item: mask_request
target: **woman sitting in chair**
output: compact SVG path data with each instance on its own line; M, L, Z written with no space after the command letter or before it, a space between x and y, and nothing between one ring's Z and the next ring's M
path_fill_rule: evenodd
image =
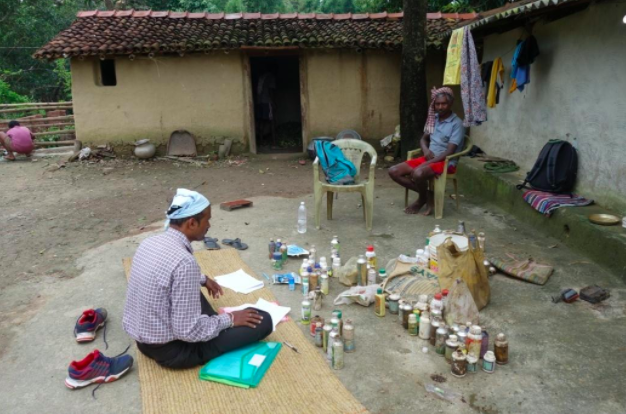
M423 156L395 165L389 169L389 175L395 182L408 189L418 192L418 199L404 210L406 214L417 214L426 204L426 209L422 214L426 216L430 214L434 207L434 196L432 191L428 191L428 184L429 180L442 174L446 157L462 150L464 138L464 129L461 119L451 111L454 100L453 91L449 88L443 87L439 89L433 88L427 121L424 130L424 134L420 140L420 145ZM449 161L448 173L454 173L456 169L457 158Z

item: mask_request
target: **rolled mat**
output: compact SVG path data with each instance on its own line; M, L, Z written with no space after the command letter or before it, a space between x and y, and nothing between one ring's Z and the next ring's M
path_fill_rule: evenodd
M278 324L276 331L266 339L278 342L287 341L299 349L299 354L284 346L257 388L243 389L213 382L201 381L198 377L200 367L184 370L171 370L160 366L140 352L136 351L143 408L143 413L268 413L274 414L311 413L367 413L367 411L342 384L330 368L324 356L303 333L293 320ZM214 277L241 269L256 277L254 273L241 259L235 249L196 252L195 256L204 274ZM217 300L207 297L215 309L247 303L255 303L258 298L275 301L273 294L266 287L245 295L224 288L225 294ZM130 276L131 258L123 260L126 277ZM292 318L299 311L291 309ZM207 295L206 289L202 288L203 294Z

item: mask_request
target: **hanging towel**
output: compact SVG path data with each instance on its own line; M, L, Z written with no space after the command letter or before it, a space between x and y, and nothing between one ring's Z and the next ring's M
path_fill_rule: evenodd
M488 107L492 108L496 106L498 100L497 97L501 88L501 84L503 84L504 67L502 61L502 59L498 57L498 58L494 60L492 67L491 76L489 84L488 94L487 99L487 103ZM497 79L499 75L500 80L500 85Z
M516 78L518 65L517 62L520 51L523 45L523 41L518 41L511 63L511 72L510 76L512 80L511 86L509 90L509 93L513 93L517 88L517 83Z
M465 30L463 37L463 46L461 56L461 93L464 110L464 121L463 126L468 127L478 125L487 120L487 116L485 102L485 95L481 81L481 72L475 47L472 35L470 30Z
M589 200L581 196L575 195L559 194L534 190L528 190L523 195L523 199L537 211L549 217L557 209L563 207L587 206L593 204L594 200Z
M453 31L450 40L447 51L447 55L446 64L444 72L443 85L460 85L461 55L465 28L461 28Z

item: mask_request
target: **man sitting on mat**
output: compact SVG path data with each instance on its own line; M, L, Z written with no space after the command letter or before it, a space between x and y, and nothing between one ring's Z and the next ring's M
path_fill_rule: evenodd
M428 184L429 180L442 174L446 157L463 149L464 129L461 119L451 111L454 99L453 91L449 88L443 87L439 89L432 88L431 100L428 117L420 143L423 156L394 166L389 169L389 175L395 182L408 189L418 192L418 199L404 210L406 214L417 214L426 204L426 210L422 213L427 216L434 208L434 195L428 191ZM448 173L455 173L457 160L451 159L448 165Z
M15 153L23 154L29 157L34 149L34 137L29 129L25 127L22 127L18 121L13 120L8 123L8 130L6 133L0 132L0 143L6 150L8 154L3 157L9 161L15 161Z
M138 349L145 355L155 360L160 365L171 368L188 368L201 365L222 354L263 339L274 331L271 317L267 312L250 308L218 316L199 289L204 285L212 297L217 299L223 292L222 288L214 281L203 274L192 253L191 241L202 241L210 226L211 209L209 200L197 192L179 188L167 213L166 229L164 233L148 238L141 243L133 259L123 319L124 330L137 342Z

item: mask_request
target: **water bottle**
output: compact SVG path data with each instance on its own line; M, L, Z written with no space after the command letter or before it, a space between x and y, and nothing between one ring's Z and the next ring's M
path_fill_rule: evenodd
M307 214L305 204L306 203L302 202L301 203L298 210L298 216L297 229L298 233L302 234L306 233L307 229Z

